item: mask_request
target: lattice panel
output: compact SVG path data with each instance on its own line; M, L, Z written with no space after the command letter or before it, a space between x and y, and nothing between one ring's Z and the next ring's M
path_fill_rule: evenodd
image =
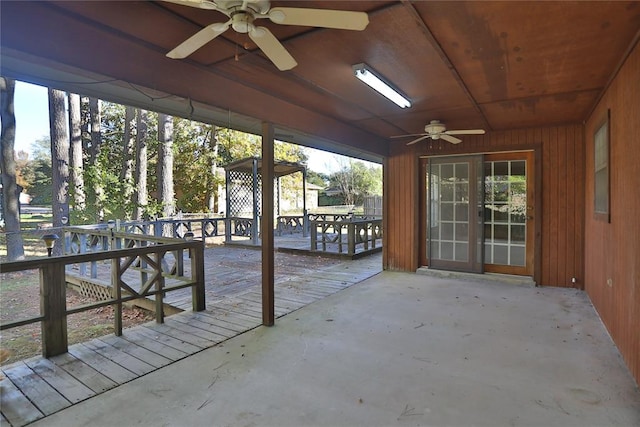
M80 283L80 292L83 296L92 298L96 300L101 301L108 300L112 298L112 289L113 288L82 280Z
M227 196L229 205L229 209L228 216L243 217L253 217L253 195L254 191L253 184L253 175L239 171L233 170L229 172L228 192ZM260 215L261 203L261 176L257 175L257 197L258 215Z

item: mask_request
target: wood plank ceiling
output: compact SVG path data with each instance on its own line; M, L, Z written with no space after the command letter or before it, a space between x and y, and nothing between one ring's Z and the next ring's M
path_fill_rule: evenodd
M164 54L207 25L228 19L219 12L163 2L105 1L1 2L0 47L2 74L70 90L96 91L106 99L125 100L124 92L147 91L176 96L141 104L167 110L171 114L207 118L206 114L194 115L194 105L211 105L209 120L223 124L237 119L237 127L258 133L260 120L272 121L288 140L372 159L386 155L390 144L403 143L388 136L422 132L426 122L438 118L452 128L483 128L489 131L583 122L637 37L640 29L640 2L476 2L378 1L271 1L272 6L326 8L368 12L370 23L363 32L277 25L264 18L259 24L268 27L299 63L290 71L279 71L246 36L229 30L184 60L167 59ZM365 62L412 98L412 108L399 109L353 77L352 64ZM68 76L115 79L110 85L83 86L70 81ZM131 95L131 103L145 103Z

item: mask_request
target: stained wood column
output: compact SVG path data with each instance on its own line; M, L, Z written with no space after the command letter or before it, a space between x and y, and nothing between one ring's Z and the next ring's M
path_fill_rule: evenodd
M66 280L64 264L60 263L48 263L40 268L40 280L41 312L46 319L41 323L42 333L42 351L43 357L47 358L66 353L68 349L67 332L66 299Z
M273 124L263 121L262 128L262 220L261 224L262 244L262 309L263 325L268 326L272 326L275 320L274 297L274 133Z

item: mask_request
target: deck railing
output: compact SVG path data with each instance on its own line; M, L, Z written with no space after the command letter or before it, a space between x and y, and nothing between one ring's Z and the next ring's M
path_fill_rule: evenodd
M314 220L310 221L311 231L311 251L334 252L351 256L358 255L365 255L380 250L382 245L382 219L376 219L328 220Z
M308 237L308 217L303 215L279 215L276 220L276 226L275 233L280 236L285 234L302 233L303 237Z
M113 223L115 231L121 231L127 233L131 233L149 235L159 237L165 237L184 238L187 232L193 233L195 237L204 239L223 235L225 222L226 219L221 217L187 217L181 218L159 218L154 220L144 221L130 221L122 222L118 221ZM79 228L97 230L104 230L108 229L108 224L103 223L85 226L79 226Z
M68 350L67 327L67 316L72 314L110 305L114 306L114 334L122 335L122 307L124 303L143 298L152 298L155 302L156 321L162 323L164 319L163 297L168 292L191 287L193 311L205 310L204 263L204 242L142 236L135 234L67 227L65 231L65 245L71 254L61 256L0 263L0 273L7 273L39 269L41 308L41 315L1 324L0 331L38 322L42 324L42 353L45 358L64 353ZM105 300L79 306L67 307L66 298L66 283L74 275L93 284L102 283L107 285L110 293ZM184 256L188 250L190 262L186 269L183 262ZM99 272L97 267L107 261L111 266ZM105 281L101 274L108 277Z

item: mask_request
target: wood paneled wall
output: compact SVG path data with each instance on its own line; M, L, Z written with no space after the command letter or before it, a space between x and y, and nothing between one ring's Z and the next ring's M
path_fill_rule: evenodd
M595 307L635 378L640 385L640 45L636 45L589 119L585 126L586 144L586 170L585 271L585 287ZM610 223L594 218L594 177L593 133L607 113L608 109L610 113Z
M579 124L544 128L491 132L481 136L464 136L462 144L454 145L443 142L424 142L409 146L397 142L391 149L385 168L386 223L385 236L384 268L392 270L415 271L419 266L419 214L422 202L419 197L419 190L423 182L419 172L419 156L508 151L531 149L536 150L539 163L536 167L540 175L541 206L537 206L536 220L540 222L538 264L536 282L541 285L550 286L582 287L584 282L584 260L583 255L584 233L584 147L583 126ZM572 278L576 278L576 284L572 284Z

